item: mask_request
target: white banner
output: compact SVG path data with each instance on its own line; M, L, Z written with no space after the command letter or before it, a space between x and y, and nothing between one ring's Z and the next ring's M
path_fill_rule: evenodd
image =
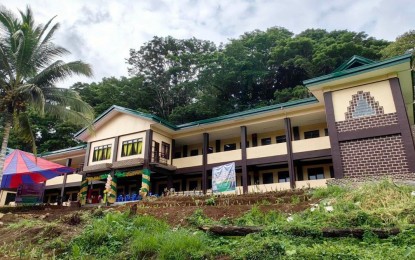
M236 185L236 183L235 162L216 167L213 167L212 172L212 190L214 193L221 192L235 191Z

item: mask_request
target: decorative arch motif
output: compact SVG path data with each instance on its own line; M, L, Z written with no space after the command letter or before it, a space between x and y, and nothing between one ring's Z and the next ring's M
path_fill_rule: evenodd
M346 120L351 119L361 118L362 117L384 114L384 110L382 106L379 106L379 102L375 101L374 97L371 96L369 92L358 91L357 94L352 95L352 100L350 101L350 105L347 109L347 111L345 114Z

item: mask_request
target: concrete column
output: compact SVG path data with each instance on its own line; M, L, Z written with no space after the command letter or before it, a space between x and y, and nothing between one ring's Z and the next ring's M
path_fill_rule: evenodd
M149 129L150 130L146 130L145 148L144 155L144 168L149 169L152 156L152 148L153 134L153 130Z
M248 179L247 160L247 154L246 150L247 146L247 127L245 126L241 126L241 146L242 164L241 162L242 170L242 178L243 192L244 194L248 193Z
M64 201L65 189L66 184L67 180L67 173L64 173L63 184L62 183L61 193L60 198L61 196L61 204ZM70 159L69 157L66 162L66 166L69 167L71 167L72 161L71 157Z
M209 138L209 134L207 133L203 133L203 149L202 147L203 153L202 157L203 161L202 180L202 190L205 195L207 191L207 165L208 161L207 160L208 156Z
M287 153L288 167L290 179L290 185L293 190L295 187L295 183L296 179L294 166L292 152L292 133L291 122L290 118L284 118L285 132L286 137Z
M343 172L341 156L337 130L336 128L335 121L334 108L332 98L332 92L324 92L324 99L326 111L326 116L327 122L330 141L332 158L333 165L334 171L334 177L337 179L343 178L344 174Z

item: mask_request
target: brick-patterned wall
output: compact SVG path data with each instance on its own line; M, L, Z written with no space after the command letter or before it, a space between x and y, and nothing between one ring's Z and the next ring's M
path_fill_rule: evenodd
M373 175L380 176L387 176L395 174L403 174L410 173L401 135L399 134L395 135L376 137L340 142L340 152L342 160L343 171L346 178L353 178Z
M387 114L382 114L371 116L364 117L353 119L349 119L342 121L336 122L336 126L337 130L339 133L344 132L360 130L365 129L378 127L382 126L395 125L395 123L398 128L398 122L396 113L391 113Z

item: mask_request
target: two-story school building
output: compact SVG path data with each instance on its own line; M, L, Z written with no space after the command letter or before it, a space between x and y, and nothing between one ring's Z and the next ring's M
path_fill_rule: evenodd
M84 141L87 145L52 152L42 155L49 160L79 169L77 174L72 176L73 181L67 181L66 194L74 196L81 189L88 197L88 202L93 203L102 194L108 174L113 176L114 193L130 196L138 192L143 183L148 183L150 192L159 194L166 188L173 188L177 191L199 191L205 193L210 191L212 167L235 161L237 180L237 193L278 190L294 188L325 186L327 180L336 181L343 179L359 180L388 177L399 179L415 179L415 153L412 129L414 122L414 96L411 66L411 54L376 62L356 55L330 74L305 81L305 85L313 95L313 97L179 125L174 125L156 116L113 105L93 121L94 132L83 129L76 134L77 139ZM58 180L51 180L45 199L50 200L59 194L63 176ZM149 182L142 181L149 176Z

